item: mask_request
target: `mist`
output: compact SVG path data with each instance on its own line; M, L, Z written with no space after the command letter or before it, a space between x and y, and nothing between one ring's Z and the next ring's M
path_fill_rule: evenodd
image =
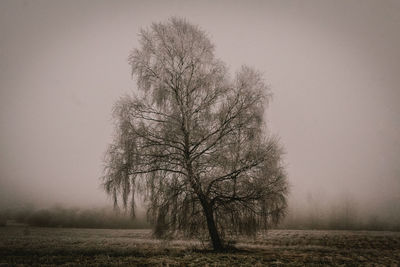
M99 207L112 205L101 186L104 153L113 136L112 107L118 98L137 89L127 61L130 50L138 46L138 34L140 29L173 16L183 17L205 30L216 47L215 54L229 66L232 75L243 63L261 70L273 94L273 100L265 111L272 134L277 134L285 148L285 157L290 185L289 210L286 225L313 217L319 218L320 227L326 227L335 213L350 207L354 215L354 224L365 225L375 220L400 223L400 49L400 4L396 1L262 1L183 1L6 1L0 3L0 208L13 208L29 204L39 207L50 207L56 204L80 207Z

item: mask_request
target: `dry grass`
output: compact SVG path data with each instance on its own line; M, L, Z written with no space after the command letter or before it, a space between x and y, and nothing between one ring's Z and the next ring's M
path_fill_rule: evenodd
M254 238L241 238L236 245L237 250L227 253L214 253L199 242L187 240L161 241L151 238L149 230L115 230L93 229L37 228L12 227L1 227L0 232L0 266L17 265L58 265L75 266L79 265L102 266L118 265L163 266L237 266L290 265L294 266L313 265L360 265L397 266L400 262L400 233L390 232L344 231L275 230Z

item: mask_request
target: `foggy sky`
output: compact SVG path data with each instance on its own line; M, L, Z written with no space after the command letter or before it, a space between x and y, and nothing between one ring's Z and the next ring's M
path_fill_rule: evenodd
M286 151L285 159L291 190L292 203L304 203L311 197L323 202L350 196L358 203L374 207L388 203L400 206L400 2L396 1L203 1L14 1L2 0L0 7L0 206L5 207L28 202L38 205L62 204L80 206L99 206L111 203L101 188L102 160L107 145L111 142L113 131L111 108L118 98L136 88L127 60L130 51L138 45L138 31L154 22L166 21L170 16L180 16L204 29L216 47L216 56L227 63L232 74L243 64L253 66L262 72L273 93L273 100L267 110L268 123L272 133L279 135Z

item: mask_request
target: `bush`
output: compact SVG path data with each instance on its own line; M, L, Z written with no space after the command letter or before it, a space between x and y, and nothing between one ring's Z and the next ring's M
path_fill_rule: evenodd
M2 227L6 226L7 218L6 220L6 216L5 218L1 213L0 216L0 227Z

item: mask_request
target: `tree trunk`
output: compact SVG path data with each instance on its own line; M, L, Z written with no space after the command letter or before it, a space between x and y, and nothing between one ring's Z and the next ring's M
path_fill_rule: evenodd
M208 206L210 205L204 204L203 207L204 213L206 217L208 229L212 244L214 251L222 251L223 249L224 248L217 229L214 218L213 213L212 207Z

